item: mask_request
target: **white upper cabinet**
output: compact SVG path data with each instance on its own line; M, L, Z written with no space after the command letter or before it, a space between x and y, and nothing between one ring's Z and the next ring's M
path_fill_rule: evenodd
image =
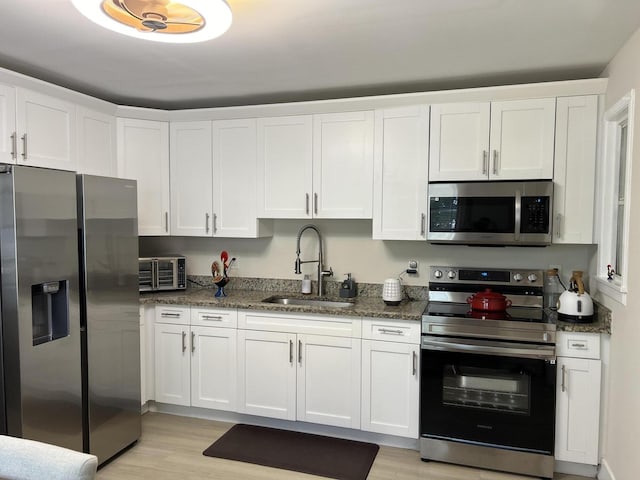
M170 126L170 146L171 234L178 236L211 236L213 232L213 217L212 210L213 188L211 121L199 121L197 122L172 122Z
M17 164L76 171L77 167L75 138L76 132L76 118L75 105L59 99L17 87L16 104L16 126L18 149Z
M18 152L17 147L16 117L15 102L15 88L0 84L0 162L5 163L9 163L16 164Z
M412 107L376 110L375 115L374 189L373 218L373 238L387 240L425 240L426 234L428 164L429 106L416 106Z
M429 176L430 181L551 179L553 175L555 120L555 98L491 102L435 105L431 107L430 165Z
M138 229L139 235L169 235L170 218L169 171L169 130L167 122L121 118L117 118L117 124L118 168L120 177L137 180L138 205Z
M489 171L489 177L498 180L541 179L551 179L553 175L553 167L555 124L555 98L545 98L541 99L519 100L496 102L491 102L491 123L490 146L491 167Z
M372 111L314 115L314 126L313 143L314 147L313 172L313 218L372 218L373 190L373 151L374 115Z
M76 109L78 173L113 177L117 176L116 133L116 121L115 116L78 106Z
M265 218L372 218L373 160L373 111L327 114L279 117L258 119L258 216Z
M255 119L241 119L239 120L214 121L212 125L213 149L213 235L223 237L251 238L271 234L270 229L257 220L257 132Z
M311 218L313 140L312 115L258 118L257 127L258 182L257 187L258 198L257 205L259 218Z
M596 143L598 108L598 96L559 97L557 101L554 177L554 208L553 243L575 243L588 244L593 243L594 198L596 157Z
M429 153L429 181L487 180L488 172L489 139L490 103L464 103L431 105L431 119Z

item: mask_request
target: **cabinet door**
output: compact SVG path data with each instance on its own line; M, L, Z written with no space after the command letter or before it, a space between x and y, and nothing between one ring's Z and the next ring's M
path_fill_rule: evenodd
M257 158L256 119L245 119L241 120L219 121L213 122L213 220L213 236L249 238L258 236L257 221L257 197L256 192L257 182L256 178Z
M368 431L414 438L418 438L419 422L419 345L380 341L362 340L362 429Z
M258 179L257 183L258 203L258 216L262 218L311 218L313 130L312 115L258 118L257 129Z
M238 411L242 413L289 420L296 420L296 374L295 351L296 334L243 330L238 330Z
M555 98L545 98L540 99L491 102L491 126L490 143L491 155L489 173L490 178L498 180L543 179L552 179L553 173L554 140L555 130Z
M75 137L76 133L75 118L76 114L74 105L58 99L20 88L18 87L16 101L16 124L19 140L20 155L18 155L17 163L27 165L75 171L77 169Z
M372 218L373 192L373 149L374 115L371 111L314 115L313 152L313 217L318 218Z
M373 238L387 240L424 240L426 235L427 190L428 176L428 105L375 111L374 197L373 212Z
M212 236L212 197L213 191L211 122L207 121L197 122L172 122L170 126L170 185L171 207L171 234L181 236Z
M486 102L480 103L464 103L432 105L431 110L430 142L429 147L429 180L436 181L486 180L488 173L489 136L490 114L490 104Z
M0 162L15 164L17 160L18 152L18 141L16 129L15 90L13 87L7 86L0 84Z
M116 138L116 117L82 107L77 107L76 113L77 133L77 147L78 171L85 174L114 177L117 175Z
M593 243L594 194L595 179L598 96L590 96L562 97L557 99L554 177L554 210L553 243L576 243L589 244Z
M361 343L360 338L335 337L299 334L298 338L297 353L298 370L297 377L297 420L348 428L360 428L360 371Z
M137 180L138 206L138 229L139 235L169 235L170 220L169 215L170 202L169 189L169 143L168 124L164 122L132 119L126 118L117 118L118 133L117 137L119 177Z
M230 411L236 411L237 371L237 357L236 353L237 331L233 329L196 326L191 326L191 406Z
M189 340L189 327L184 325L155 323L155 401L163 403L186 406L190 406L190 354L188 346Z
M557 362L556 435L555 459L560 460L595 465L599 464L598 457L599 424L600 414L601 361L597 360L577 358L558 357Z

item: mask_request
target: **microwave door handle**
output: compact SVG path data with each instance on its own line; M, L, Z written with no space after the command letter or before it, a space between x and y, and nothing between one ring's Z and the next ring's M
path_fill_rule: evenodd
M520 190L516 190L515 195L515 221L514 236L514 240L517 241L520 239L521 225L522 201L522 196Z

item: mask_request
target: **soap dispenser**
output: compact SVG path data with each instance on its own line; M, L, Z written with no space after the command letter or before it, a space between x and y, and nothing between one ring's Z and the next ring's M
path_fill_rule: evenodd
M355 282L352 278L351 273L346 274L347 278L341 283L339 294L341 298L354 298L357 294L357 290Z

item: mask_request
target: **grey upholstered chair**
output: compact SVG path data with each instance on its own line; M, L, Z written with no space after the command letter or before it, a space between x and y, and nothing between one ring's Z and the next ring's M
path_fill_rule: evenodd
M0 478L12 480L90 480L94 478L97 470L97 456L86 454L61 447L30 440L0 435Z

